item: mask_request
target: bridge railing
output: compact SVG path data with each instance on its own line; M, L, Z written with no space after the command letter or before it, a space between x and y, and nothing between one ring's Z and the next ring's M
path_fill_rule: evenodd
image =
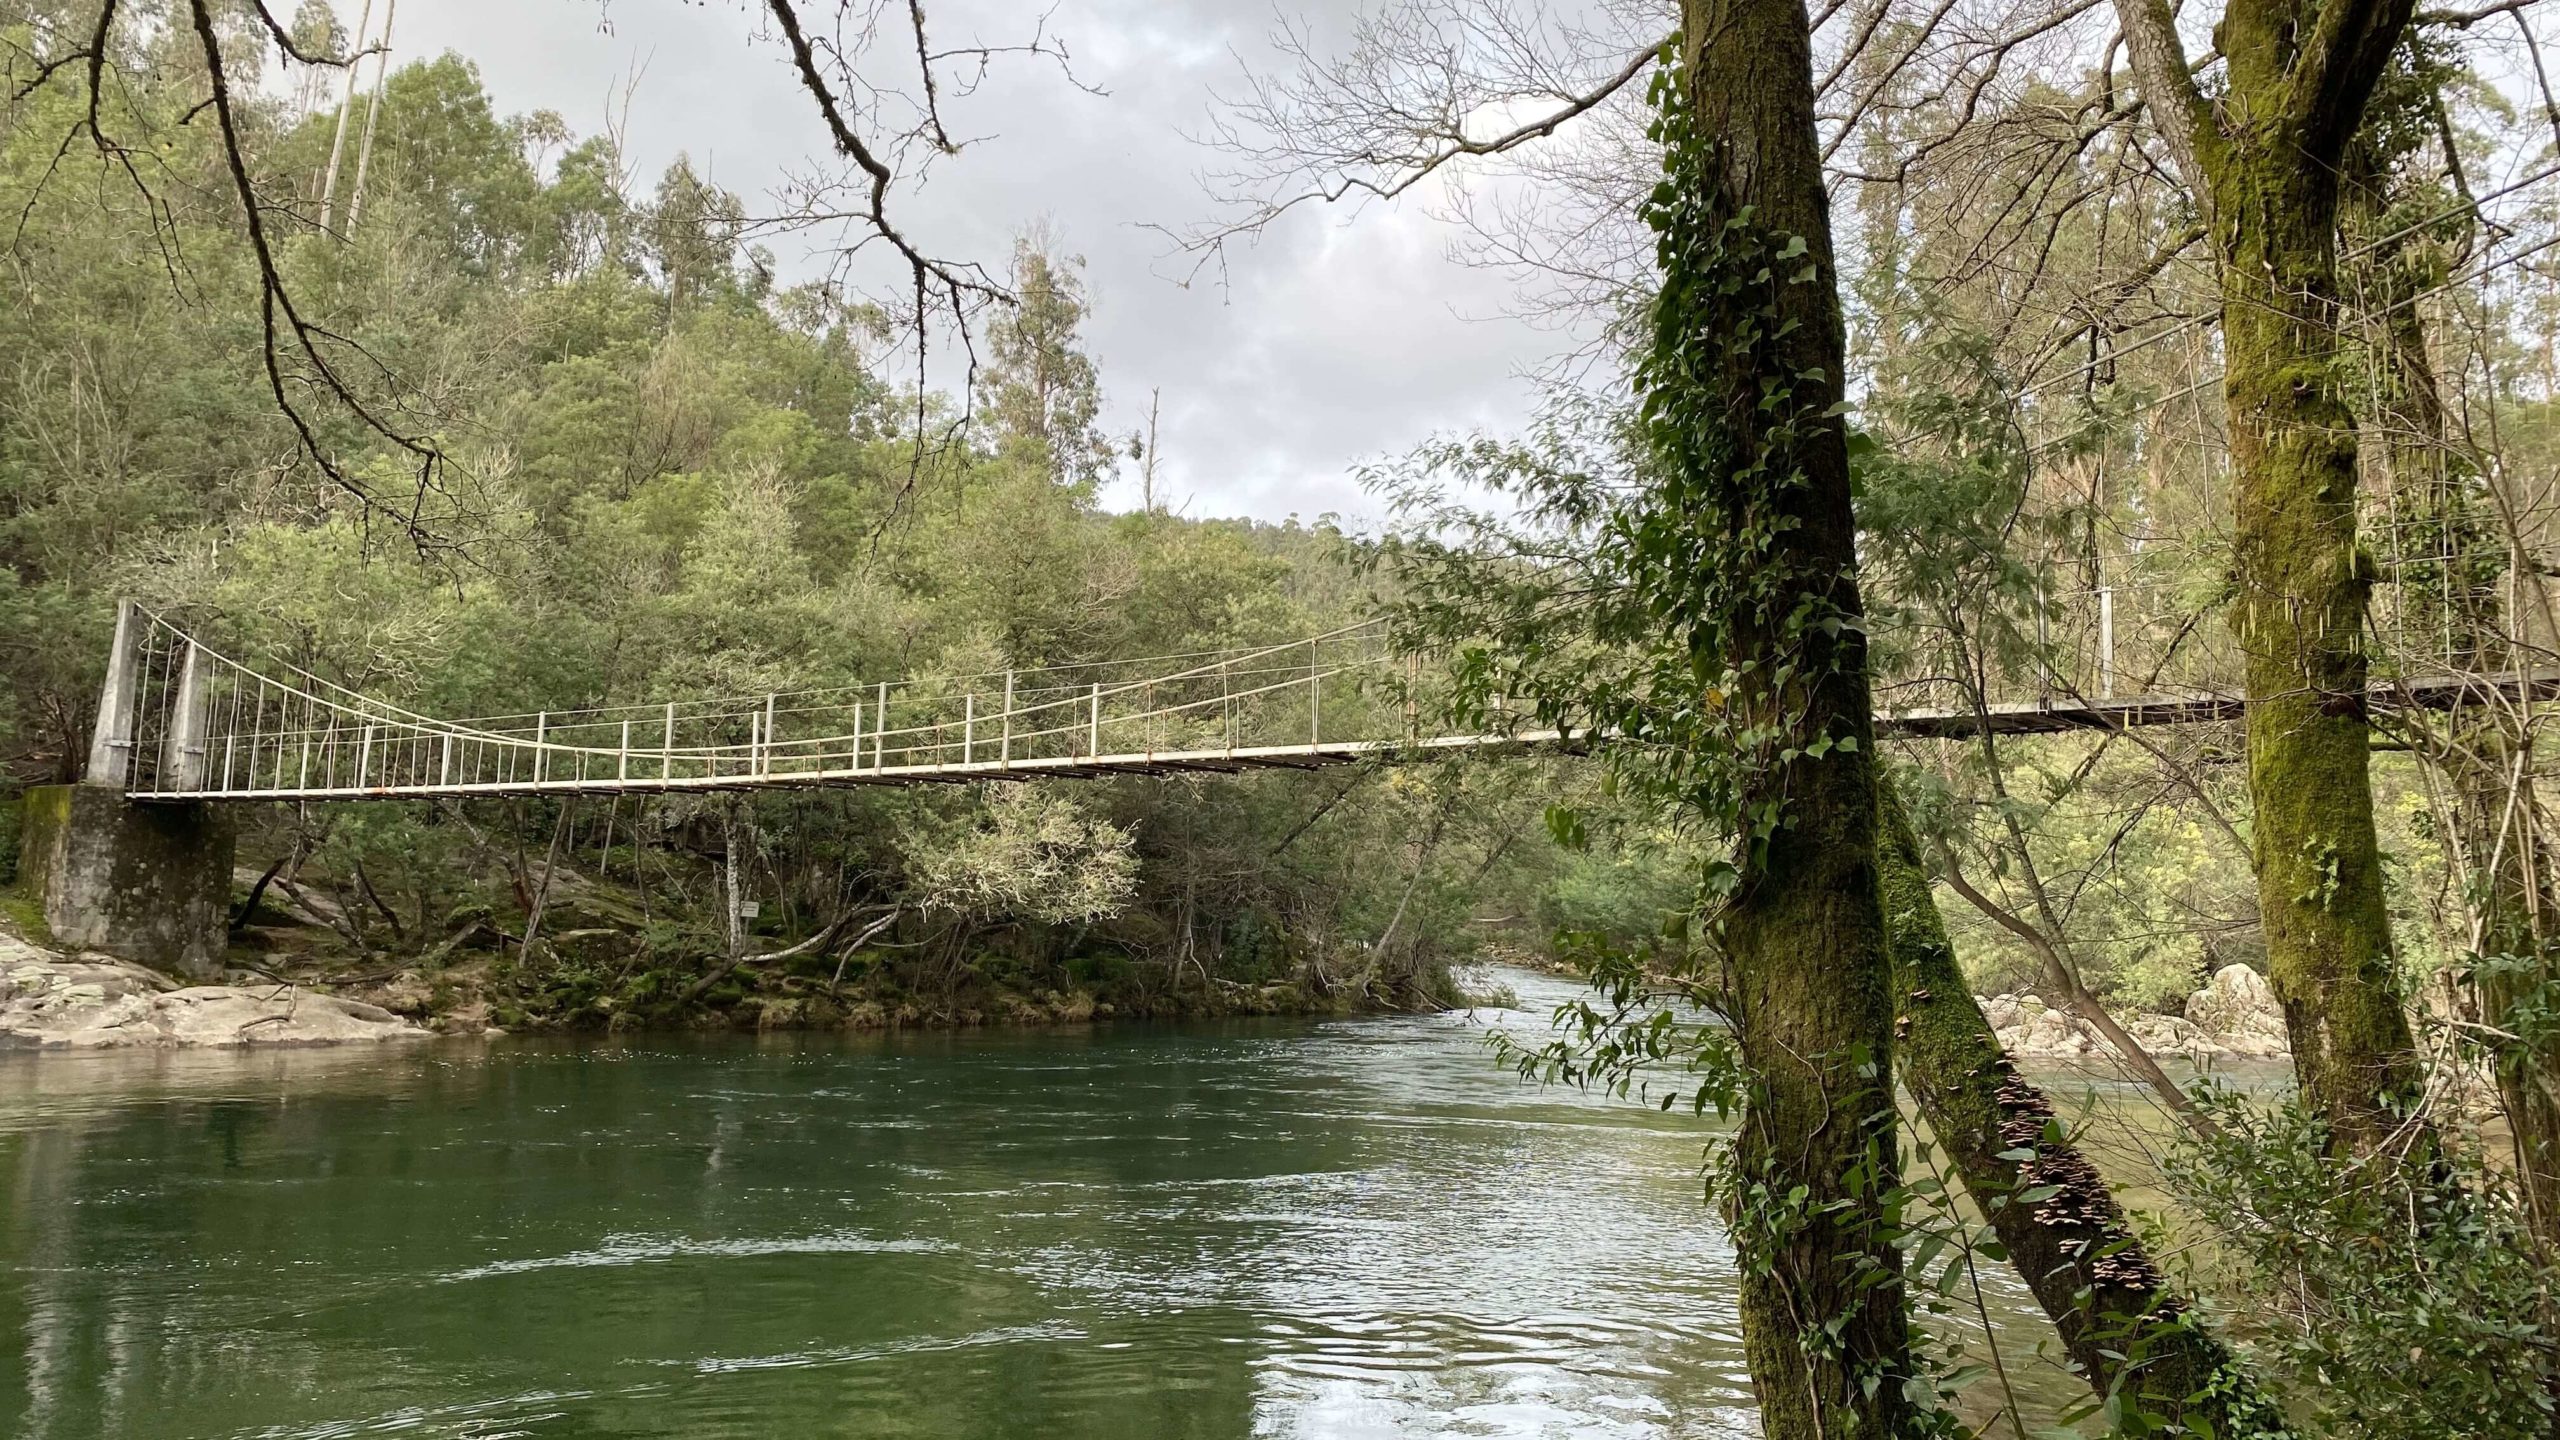
M168 620L131 605L122 610L91 763L91 777L146 797L295 798L617 789L681 790L1038 773L1214 766L1223 759L1269 760L1406 736L1415 726L1410 666L1390 658L1381 621L1282 644L1137 661L1005 670L701 700L596 706L448 720L417 713L278 663L252 666L210 646Z

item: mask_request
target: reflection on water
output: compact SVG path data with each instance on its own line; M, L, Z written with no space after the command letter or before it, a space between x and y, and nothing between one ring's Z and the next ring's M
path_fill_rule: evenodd
M0 1436L94 1436L1486 1436L1697 1437L1753 1434L1733 1309L1730 1252L1698 1200L1702 1122L1515 1082L1482 1043L1488 1023L1535 1029L1566 986L1505 974L1533 1011L1372 1021L1100 1028L1043 1033L576 1045L533 1042L233 1055L0 1058Z

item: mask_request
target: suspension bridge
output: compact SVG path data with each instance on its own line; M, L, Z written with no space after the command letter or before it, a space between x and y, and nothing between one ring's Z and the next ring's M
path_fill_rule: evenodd
M1554 742L1555 733L1423 735L1409 663L1389 656L1383 623L1373 621L1286 643L1231 650L709 698L442 719L366 695L289 664L251 665L201 641L168 619L129 604L121 610L87 776L145 801L304 801L925 784L1319 768L1376 755Z
M121 606L83 784L38 787L25 795L20 874L58 941L196 975L218 973L226 941L238 809L261 803L712 792L1296 770L1466 752L1562 750L1592 738L1541 727L1497 703L1488 729L1452 733L1425 725L1440 710L1418 657L1395 652L1383 619L1279 643L1189 654L632 703L445 718L352 687L276 657L252 658L130 601ZM1878 731L1926 739L2231 721L2245 713L2243 697L2210 681L2229 672L2228 656L2181 648L2197 612L2168 602L2129 611L2115 592L2098 592L2089 623L2061 626L2026 694L1987 703L1945 678L1880 679ZM2560 671L2477 676L2449 666L2377 684L2367 701L2378 708L2447 706L2486 698L2560 699Z
M86 779L144 802L342 801L401 798L693 792L1313 769L1379 757L1408 759L1454 751L1562 746L1570 737L1554 729L1505 727L1470 733L1426 732L1418 661L1392 653L1383 619L1292 641L1238 649L862 684L445 719L370 696L278 659L252 664L205 642L172 620L128 601L120 609ZM2117 695L2111 595L2090 695L2050 682L2034 697L1989 704L1891 702L1915 687L1887 688L1879 730L1918 737L2040 733L2237 719L2245 708L2239 694L2208 688ZM2378 702L2442 706L2480 683L2477 676L2381 686ZM2508 693L2551 694L2560 678L2504 677Z

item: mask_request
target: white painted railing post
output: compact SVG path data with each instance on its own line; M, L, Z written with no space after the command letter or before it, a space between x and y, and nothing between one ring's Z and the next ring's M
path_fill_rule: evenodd
M2097 593L2099 609L2099 685L2101 698L2113 698L2116 678L2114 605L2111 587L2101 586Z
M671 701L665 707L661 760L661 783L672 780L672 753L676 722L676 703Z
M850 749L851 769L857 773L861 770L863 727L863 702L858 700L854 703L851 733L851 744Z
M1008 770L1010 766L1016 687L1016 672L1009 668L1006 674L1006 684L1004 700L1003 731L999 763Z
M619 746L617 756L617 781L628 780L630 745L631 721L626 718L621 721Z
M359 755L359 762L356 773L354 788L361 790L365 789L370 775L370 759L376 726L368 723L362 731Z
M2036 635L2036 650L2039 684L2039 702L2049 703L2052 696L2053 669L2049 631L2049 577L2044 570L2037 572L2035 600Z
M1090 733L1089 739L1088 758L1097 758L1101 753L1100 741L1101 729L1101 686L1099 682L1093 682L1091 692Z
M759 744L757 774L770 775L772 768L772 757L775 716L776 696L769 692L764 710Z
M447 732L442 738L438 778L439 788L450 784L453 736Z
M1318 750L1320 746L1321 671L1317 661L1317 650L1315 641L1310 641L1310 752Z
M963 748L963 762L964 768L972 763L973 756L975 711L974 706L974 691L964 695Z
M536 734L533 742L532 773L532 784L539 785L544 782L546 767L547 711L538 713Z
M885 738L888 727L888 684L881 681L878 687L876 711L873 719L874 731L874 771L885 769Z
M285 743L292 717L292 697L289 691L279 697L278 730L276 734L277 752L267 788L271 790L283 790L283 773L285 757Z

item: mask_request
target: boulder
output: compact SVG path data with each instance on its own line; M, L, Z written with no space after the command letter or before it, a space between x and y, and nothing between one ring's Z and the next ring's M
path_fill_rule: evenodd
M2147 1014L2120 1017L2127 1033L2146 1050L2158 1056L2181 1056L2201 1064L2217 1058L2282 1058L2290 1053L2282 1012L2265 979L2245 965L2233 964L2214 974L2207 986L2188 998L2185 1016ZM2033 994L1974 997L2007 1052L2022 1059L2069 1059L2113 1056L2114 1048L2092 1024L2054 1008Z
M2143 1048L2156 1056L2180 1055L2197 1062L2234 1053L2229 1048L2183 1017L2154 1014L2136 1015L2125 1023L2126 1030Z
M2086 1022L2057 1010L2040 1010L2022 1026L2018 1044L2012 1047L2012 1053L2043 1058L2076 1058L2088 1055L2100 1049L2104 1042Z
M0 932L0 1047L64 1049L303 1045L417 1038L430 1033L379 1007L286 985L200 985L181 988L152 970L98 954L64 957Z
M2048 1006L2038 996L1975 997L2005 1050L2014 1057L2028 1059L2111 1058L2116 1048L2093 1023ZM2198 1063L2234 1053L2259 1054L2259 1049L2239 1050L2225 1044L2193 1022L2181 1017L2145 1014L2123 1020L2124 1028L2144 1049L2158 1056L2182 1056Z
M2103 1039L2085 1023L2051 1007L2035 994L2003 994L1992 997L1973 997L2004 1048L2013 1056L2028 1058L2075 1058L2105 1048Z
M1996 997L1975 997L1978 1005L1987 1021L1996 1032L2016 1027L2022 1019L2020 1003L2015 995L2003 994Z
M403 970L377 986L370 992L384 1009L394 1014L422 1019L430 1015L435 999L433 986L415 970Z
M2235 963L2216 971L2205 986L2192 994L2185 1003L2186 1019L2231 1054L2260 1058L2290 1055L2290 1045L2282 1010L2267 981L2248 965Z

